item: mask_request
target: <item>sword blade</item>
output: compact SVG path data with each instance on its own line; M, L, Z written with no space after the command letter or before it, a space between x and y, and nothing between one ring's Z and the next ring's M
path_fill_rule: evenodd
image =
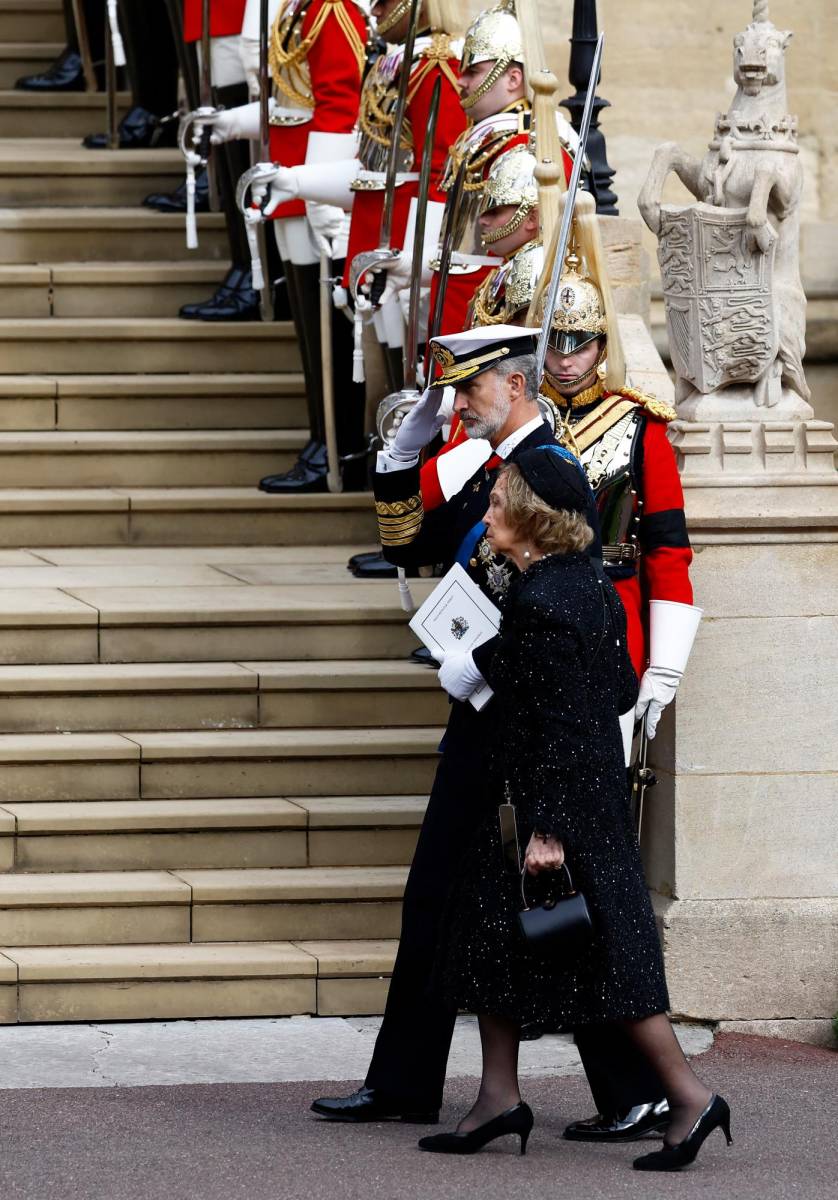
M421 4L421 0L412 0L407 31L405 38L397 99L393 112L392 134L385 177L385 194L379 241L380 248L389 248L391 243L393 217L395 202L395 187L402 127L404 122L410 76L412 69L415 40Z
M567 191L549 288L545 299L542 323L537 352L537 372L539 380L543 374L551 326L567 248L577 192L585 157L597 83L599 78L604 42L604 33L600 33L594 55L584 110L580 130L579 145L575 155L571 177Z
M432 93L421 165L417 203L407 327L404 345L403 363L404 391L416 390L419 308L426 222L432 160L440 100L442 78L439 74L435 81Z
M270 96L269 61L268 43L269 37L268 23L269 19L269 0L260 0L260 38L259 61L260 97L260 156L263 162L270 161L269 100Z
M428 336L429 341L440 334L445 300L445 291L449 275L454 246L458 212L463 192L467 163L464 159L459 168L446 200L445 222L439 259L438 284L434 308L429 327Z

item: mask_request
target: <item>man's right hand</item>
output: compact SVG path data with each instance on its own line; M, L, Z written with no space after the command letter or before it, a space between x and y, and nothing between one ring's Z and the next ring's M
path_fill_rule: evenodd
M432 386L426 389L404 418L397 430L390 452L391 457L407 462L418 457L422 449L429 444L442 427L445 417L440 411L444 394L444 388Z

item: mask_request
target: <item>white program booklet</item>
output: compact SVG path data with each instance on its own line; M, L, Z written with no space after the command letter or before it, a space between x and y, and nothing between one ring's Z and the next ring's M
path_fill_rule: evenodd
M458 562L446 574L416 612L410 622L410 627L431 652L470 651L496 635L500 624L501 612L470 578ZM471 704L478 710L482 709L494 693L485 681L469 698Z

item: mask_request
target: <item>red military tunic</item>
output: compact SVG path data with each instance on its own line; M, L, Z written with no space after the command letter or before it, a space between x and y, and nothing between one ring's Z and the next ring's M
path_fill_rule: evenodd
M210 0L210 37L234 36L241 33L246 4L246 0ZM201 39L203 28L203 0L184 0L183 25L183 35L185 43L192 43Z
M294 25L289 51L306 51L295 65L293 77L277 67L275 55L272 61L279 113L285 104L303 113L310 108L312 116L306 122L282 124L273 119L270 130L271 160L283 166L297 166L306 162L309 135L313 132L352 134L357 120L367 32L365 17L354 0L309 0L302 21ZM273 214L274 219L306 215L303 200L293 200L279 206ZM306 0L287 0L276 17L280 28L291 20ZM300 67L308 76L308 89L303 93L300 87ZM274 47L277 42L275 25Z
M638 399L639 416L631 456L631 482L634 492L632 525L640 556L634 562L609 564L608 571L626 610L628 649L638 677L647 667L649 601L654 599L693 604L693 592L689 576L692 554L687 533L683 496L675 455L667 436L667 424L673 413L667 406L627 389L624 394L628 400ZM450 439L437 455L423 465L420 475L423 506L428 512L443 503L457 490L457 477L468 478L476 468L472 456L462 444L468 437L456 416ZM599 438L584 448L583 455L598 444ZM603 543L608 546L607 529L603 528Z
M442 78L438 115L431 162L431 182L428 200L443 203L446 198L439 185L449 148L465 125L466 119L461 106L457 81L458 58L446 54L449 40L446 35L435 34L416 56L410 80L405 114L406 130L412 138L414 170L419 170L423 154L433 88L438 76ZM378 247L384 203L384 190L355 190L350 228L344 286L348 285L349 268L354 256ZM392 244L396 249L403 245L411 200L418 192L417 181L408 181L397 187L393 215Z

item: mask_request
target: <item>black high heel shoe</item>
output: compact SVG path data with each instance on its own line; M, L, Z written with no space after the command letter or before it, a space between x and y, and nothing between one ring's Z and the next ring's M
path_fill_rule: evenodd
M417 1142L420 1149L436 1153L457 1154L463 1155L476 1153L491 1141L506 1135L517 1135L520 1139L520 1154L525 1155L528 1139L534 1124L533 1113L526 1103L521 1102L468 1133L449 1132L424 1137Z
M721 1097L714 1094L688 1134L682 1141L671 1147L664 1146L661 1150L650 1153L634 1160L633 1168L642 1171L675 1171L681 1169L694 1161L703 1143L712 1131L718 1127L722 1129L729 1145L733 1144L730 1132L730 1110L726 1101Z

